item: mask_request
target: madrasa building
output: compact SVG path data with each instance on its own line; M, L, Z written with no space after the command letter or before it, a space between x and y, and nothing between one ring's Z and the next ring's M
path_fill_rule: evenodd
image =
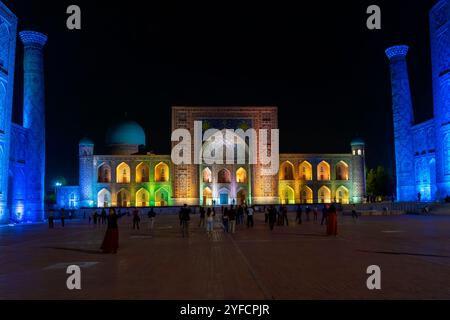
M94 142L84 137L79 143L79 185L59 187L57 191L57 206L68 208L91 207L130 207L194 205L266 204L327 203L336 202L345 204L362 202L365 195L365 157L364 142L360 139L356 139L348 146L349 152L342 154L279 154L279 172L274 175L262 175L263 166L259 161L255 164L174 164L170 155L161 155L145 152L146 136L144 129L135 121L126 120L111 127L106 133L105 146L106 154L96 154ZM224 129L242 129L253 128L259 133L259 129L278 129L277 107L204 107L174 106L172 110L172 131L182 128L194 133L194 121L201 121L203 131L209 128ZM192 142L191 150L195 149Z

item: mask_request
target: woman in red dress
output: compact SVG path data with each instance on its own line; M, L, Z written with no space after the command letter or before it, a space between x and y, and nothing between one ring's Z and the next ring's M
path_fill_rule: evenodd
M118 216L113 208L110 208L108 217L107 218L107 228L105 236L102 244L101 249L104 253L117 253L119 239L118 226Z
M336 208L333 203L329 208L328 211L327 230L327 235L332 235L337 236L337 212Z

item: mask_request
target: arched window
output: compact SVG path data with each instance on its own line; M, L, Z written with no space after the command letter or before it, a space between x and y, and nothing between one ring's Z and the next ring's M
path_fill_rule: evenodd
M111 181L111 168L108 164L104 163L98 169L98 182L103 183L110 183Z
M212 175L211 171L207 166L203 171L203 175L202 173L203 178L203 182L206 183L211 183L212 181Z
M247 183L247 173L245 169L241 167L236 172L236 182L239 183Z
M169 181L169 169L168 165L162 162L161 162L155 166L155 181L158 182L165 182Z
M340 186L336 191L336 201L339 203L344 204L348 204L349 202L349 192L347 188L343 186Z
M140 207L144 207L149 206L149 202L150 196L149 192L144 188L140 188L136 193L136 206Z
M318 197L319 203L331 203L331 191L328 187L324 186L322 186L318 191Z
M313 193L311 189L307 186L303 186L301 190L301 197L300 202L304 204L308 204L313 203Z
M109 191L106 189L104 188L98 192L97 201L97 206L100 207L109 207L111 204L111 195Z
M300 176L300 180L308 181L312 180L312 166L308 161L304 161L300 164L299 168Z
M231 175L230 171L226 169L223 169L218 172L218 183L231 183Z
M294 180L294 167L292 163L288 161L286 161L282 163L280 168L279 179L282 180Z
M294 204L295 202L295 196L294 189L291 187L286 185L286 186L281 187L280 192L280 202L283 204Z
M116 171L116 182L119 183L130 183L130 167L124 162L123 162L117 166Z
M120 207L128 207L130 204L130 194L127 190L123 189L122 189L118 192L117 197L117 206Z
M149 170L150 172L148 165L142 162L136 168L136 182L138 183L142 183L149 182Z
M318 173L317 176L319 181L326 181L330 180L330 165L325 161L323 161L319 163L317 169Z
M336 180L349 180L349 168L347 164L343 161L341 161L337 163L336 168Z
M159 188L155 193L155 205L158 206L167 206L169 203L169 195L168 191L164 188Z

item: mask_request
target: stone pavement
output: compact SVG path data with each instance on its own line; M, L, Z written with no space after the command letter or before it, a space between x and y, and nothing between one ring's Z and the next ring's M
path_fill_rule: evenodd
M55 229L49 230L45 224L28 225L0 228L0 299L402 299L450 299L450 216L391 216L363 217L355 224L350 217L339 217L339 237L327 238L321 225L310 221L297 226L292 220L289 227L276 227L272 233L259 214L253 231L239 225L234 235L224 234L217 224L213 236L209 239L204 230L197 227L198 216L192 217L190 238L182 238L176 216L157 216L155 238L149 237L145 217L139 231L132 231L129 217L122 217L120 224L120 246L118 255L108 255L98 252L106 228L88 225L86 221L68 221L63 229L57 221ZM70 291L66 287L66 267L71 264L81 265L82 274L82 289ZM382 290L369 291L366 286L366 270L369 265L380 265ZM290 213L290 219L294 219L295 213Z

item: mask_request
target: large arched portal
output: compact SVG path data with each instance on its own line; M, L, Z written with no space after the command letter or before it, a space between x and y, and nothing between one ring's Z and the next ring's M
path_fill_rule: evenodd
M205 187L203 191L203 205L208 206L212 205L212 200L213 198L212 191L209 187Z
M237 204L242 205L247 204L247 191L244 189L242 189L238 191L236 196L237 202Z

